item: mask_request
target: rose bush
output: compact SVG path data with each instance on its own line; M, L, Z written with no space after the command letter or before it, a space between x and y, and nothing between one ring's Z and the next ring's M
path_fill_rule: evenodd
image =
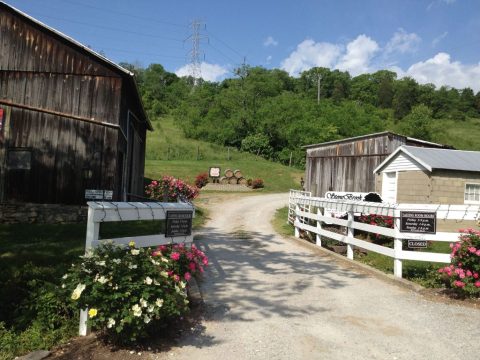
M199 193L198 189L194 186L189 185L184 181L180 179L175 178L171 176L165 176L158 180L153 180L150 184L146 186L145 191L146 195L150 198L159 201L164 201L165 197L167 202L175 202L179 200L186 201L191 201L197 197Z
M451 255L451 264L438 270L443 277L448 286L455 290L461 296L474 296L478 297L480 294L480 232L472 229L460 230L461 234L458 242L450 244L452 250Z
M360 222L372 225L384 227L389 228L394 228L394 221L393 217L374 214L369 214L367 215L361 215L358 222ZM385 244L393 240L392 238L379 234L375 234L375 238L373 240L374 243Z
M197 175L195 179L195 185L197 188L201 188L208 184L209 182L209 178L208 173L204 172Z
M150 326L169 317L181 315L188 309L188 303L186 291L186 283L179 279L175 281L173 277L169 275L176 267L175 261L167 257L157 253L153 257L151 248L137 249L132 241L128 248L110 244L100 246L81 258L80 263L72 265L71 269L64 275L62 287L78 310L88 308L88 321L93 328L103 330L110 338L124 342L132 341L146 336Z

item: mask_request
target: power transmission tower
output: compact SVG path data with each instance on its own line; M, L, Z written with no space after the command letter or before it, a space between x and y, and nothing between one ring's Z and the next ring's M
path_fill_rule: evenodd
M192 33L185 41L192 41L192 47L188 54L190 57L190 73L192 77L194 82L194 86L198 85L199 80L201 77L201 61L200 59L202 55L205 56L200 48L200 44L202 40L208 40L208 36L201 33L201 30L205 29L206 25L196 18L190 25Z

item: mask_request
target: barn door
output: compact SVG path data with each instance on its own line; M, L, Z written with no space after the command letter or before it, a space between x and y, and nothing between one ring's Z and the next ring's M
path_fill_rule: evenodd
M397 173L395 172L385 172L383 173L382 184L382 198L384 202L391 203L396 203L397 189Z

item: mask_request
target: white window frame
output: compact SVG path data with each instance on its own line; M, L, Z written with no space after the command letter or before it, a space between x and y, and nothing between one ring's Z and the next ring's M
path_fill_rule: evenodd
M478 200L469 200L465 199L467 192L467 186L469 185L478 186L478 191L480 194L480 183L473 183L467 182L466 184L465 182L464 195L464 204L480 204L480 199Z

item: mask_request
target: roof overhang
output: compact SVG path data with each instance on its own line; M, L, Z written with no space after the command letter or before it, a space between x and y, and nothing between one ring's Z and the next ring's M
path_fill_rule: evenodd
M412 159L417 162L430 172L432 172L433 168L428 164L413 155L406 149L402 146L398 148L384 160L381 164L376 167L373 171L374 174L380 172L391 160L397 156L397 154L401 152L405 154Z

